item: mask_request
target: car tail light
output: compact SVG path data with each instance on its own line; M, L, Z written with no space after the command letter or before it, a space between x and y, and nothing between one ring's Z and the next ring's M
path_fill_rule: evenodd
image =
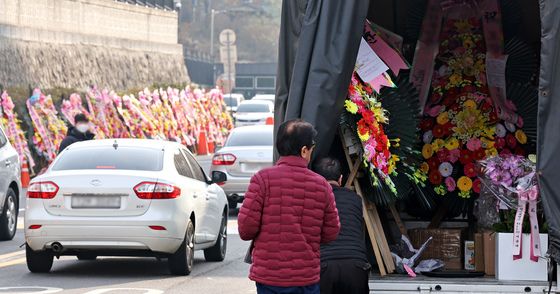
M59 187L53 182L49 181L47 182L39 182L31 183L29 187L28 188L27 194L28 198L47 199L51 199L55 197L59 190Z
M140 184L136 185L133 189L138 197L138 198L143 199L172 199L180 197L181 192L180 188L176 187L172 185L168 184L153 182L141 182Z
M43 226L41 225L30 225L28 228L31 230L39 229Z
M218 154L214 155L212 162L213 165L233 165L235 162L237 158L232 154Z
M166 230L166 228L162 226L154 225L148 227L150 228L150 229L158 231L162 231Z

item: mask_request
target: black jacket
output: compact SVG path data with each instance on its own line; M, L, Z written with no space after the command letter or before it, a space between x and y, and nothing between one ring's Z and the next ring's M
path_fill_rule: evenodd
M59 153L61 152L69 146L74 143L88 140L92 140L95 136L95 135L89 132L83 133L79 132L78 130L73 127L69 127L68 131L66 136L61 143L59 149Z
M364 222L362 208L362 201L359 195L348 189L336 186L332 186L339 215L341 227L340 232L336 240L330 243L321 246L321 262L344 259L349 260L358 260L368 262L366 251L365 243Z

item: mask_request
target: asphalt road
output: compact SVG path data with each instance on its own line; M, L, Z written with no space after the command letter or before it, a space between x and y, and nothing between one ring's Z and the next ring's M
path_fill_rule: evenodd
M86 293L90 294L111 293L147 293L151 294L166 293L256 293L254 283L247 278L249 266L242 261L250 243L241 240L237 233L237 210L231 210L228 225L228 247L225 261L215 263L205 262L202 251L196 251L194 269L190 276L184 277L177 277L169 274L166 260L158 260L154 258L124 258L102 257L95 261L79 261L74 257L63 257L59 260L55 260L52 272L48 274L33 274L28 271L25 262L25 252L20 246L24 244L23 223L23 218L19 217L18 231L14 240L0 243L0 293ZM199 161L205 170L209 169L210 157L198 157ZM24 211L19 215L23 216Z

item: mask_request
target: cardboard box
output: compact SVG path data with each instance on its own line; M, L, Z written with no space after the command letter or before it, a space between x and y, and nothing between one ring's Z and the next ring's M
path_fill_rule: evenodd
M537 263L530 259L531 242L529 234L523 234L522 241L522 258L517 260L513 259L513 233L498 233L496 239L496 277L498 280L531 281L548 281L548 261L545 259L539 259ZM540 234L541 248L544 248L548 248L548 234ZM546 249L544 249L545 251L540 254L546 254Z
M485 272L484 253L483 233L476 233L475 236L474 244L475 250L475 271L480 272Z
M496 245L496 241L495 239L496 233L492 232L484 232L483 235L483 240L484 270L485 274L491 276L495 276L495 267Z
M445 269L456 270L463 270L463 243L465 230L461 229L441 229L415 229L409 230L409 236L411 241L415 248L419 248L429 237L433 237L433 239L424 252L419 260L430 259L441 259L445 264Z
M464 246L464 269L467 270L475 270L475 242L473 241L465 241Z

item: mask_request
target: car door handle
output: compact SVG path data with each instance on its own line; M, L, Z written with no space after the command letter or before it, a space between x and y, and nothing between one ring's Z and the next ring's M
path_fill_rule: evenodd
M11 161L7 160L5 162L5 166L8 167L11 165Z
M193 198L198 198L198 194L196 193L194 193L193 196Z

